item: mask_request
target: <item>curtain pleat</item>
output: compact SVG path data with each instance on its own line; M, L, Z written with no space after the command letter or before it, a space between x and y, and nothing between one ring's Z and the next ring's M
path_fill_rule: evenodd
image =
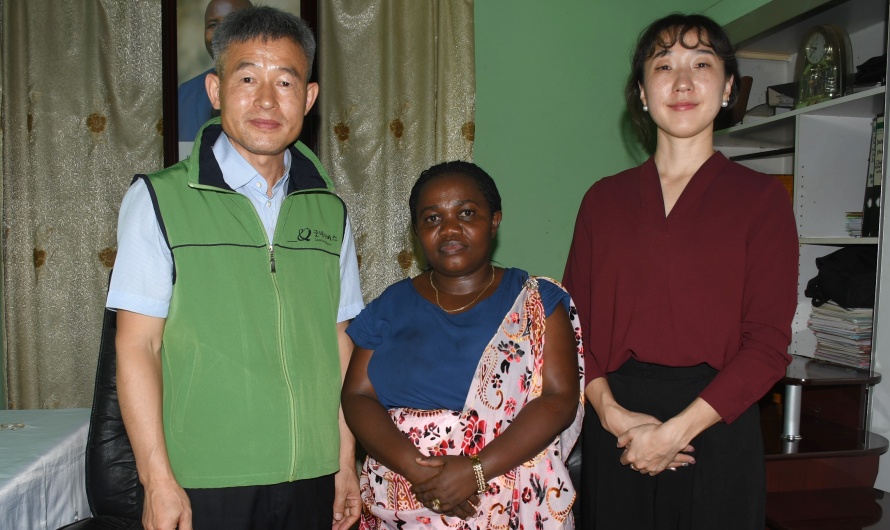
M391 283L419 272L418 253L414 247L407 203L410 189L422 170L439 161L472 158L475 94L473 8L472 0L329 0L320 5L321 155L349 209L359 255L363 296L370 301Z

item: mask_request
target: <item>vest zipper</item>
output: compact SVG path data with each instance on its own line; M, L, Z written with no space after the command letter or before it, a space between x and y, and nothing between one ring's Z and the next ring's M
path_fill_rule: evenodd
M297 443L298 439L296 421L297 421L296 400L293 387L293 382L289 374L288 359L283 342L285 334L282 310L282 302L276 274L276 267L274 251L275 238L273 233L273 237L268 246L271 278L275 289L278 319L278 338L279 358L287 392L291 421L291 434L293 442L291 446L290 472L290 479L294 480L297 473ZM265 232L261 221L260 228ZM276 220L276 233L278 228ZM258 213L256 218L260 220Z

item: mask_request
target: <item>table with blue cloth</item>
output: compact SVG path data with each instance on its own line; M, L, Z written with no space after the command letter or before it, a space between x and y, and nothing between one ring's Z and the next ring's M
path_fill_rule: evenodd
M85 489L85 450L90 414L90 409L59 409L55 410L0 410L0 529L9 530L52 530L89 516L90 512Z

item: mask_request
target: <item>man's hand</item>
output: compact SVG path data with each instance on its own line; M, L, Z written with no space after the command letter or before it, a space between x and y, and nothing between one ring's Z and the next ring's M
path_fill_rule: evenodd
M354 466L354 464L351 466L341 466L340 470L335 476L335 496L333 510L334 511L332 528L335 530L348 530L359 518L361 511L361 502L359 485Z
M145 497L142 521L145 530L192 530L192 513L189 499L186 492L174 481L145 488Z
M117 352L117 387L122 417L134 454L139 478L143 485L145 493L143 513L143 526L148 530L192 530L190 502L185 492L176 481L169 463L163 429L162 412L163 389L160 351L165 323L165 319L119 310L117 316L117 332L115 341Z
M355 439L345 421L341 406L339 412L339 430L340 440L339 455L340 469L335 476L335 497L333 509L334 518L332 528L336 530L348 530L358 519L361 512L361 500L358 479L356 475ZM337 322L338 351L341 368L341 378L345 376L352 356L353 346L352 339L345 333L350 321Z

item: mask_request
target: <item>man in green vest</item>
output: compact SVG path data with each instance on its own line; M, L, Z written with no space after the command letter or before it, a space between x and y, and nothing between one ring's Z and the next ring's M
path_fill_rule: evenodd
M283 528L346 530L357 520L360 508L353 439L339 413L339 389L353 347L345 326L362 308L356 255L345 205L333 192L332 182L314 154L298 141L304 117L317 98L318 84L308 82L316 44L311 31L300 18L269 7L252 7L229 14L212 37L216 72L206 76L206 92L220 115L200 128L190 158L152 175L138 175L123 201L118 228L118 255L106 305L117 310L118 391L123 416L145 494L143 523L147 530Z

